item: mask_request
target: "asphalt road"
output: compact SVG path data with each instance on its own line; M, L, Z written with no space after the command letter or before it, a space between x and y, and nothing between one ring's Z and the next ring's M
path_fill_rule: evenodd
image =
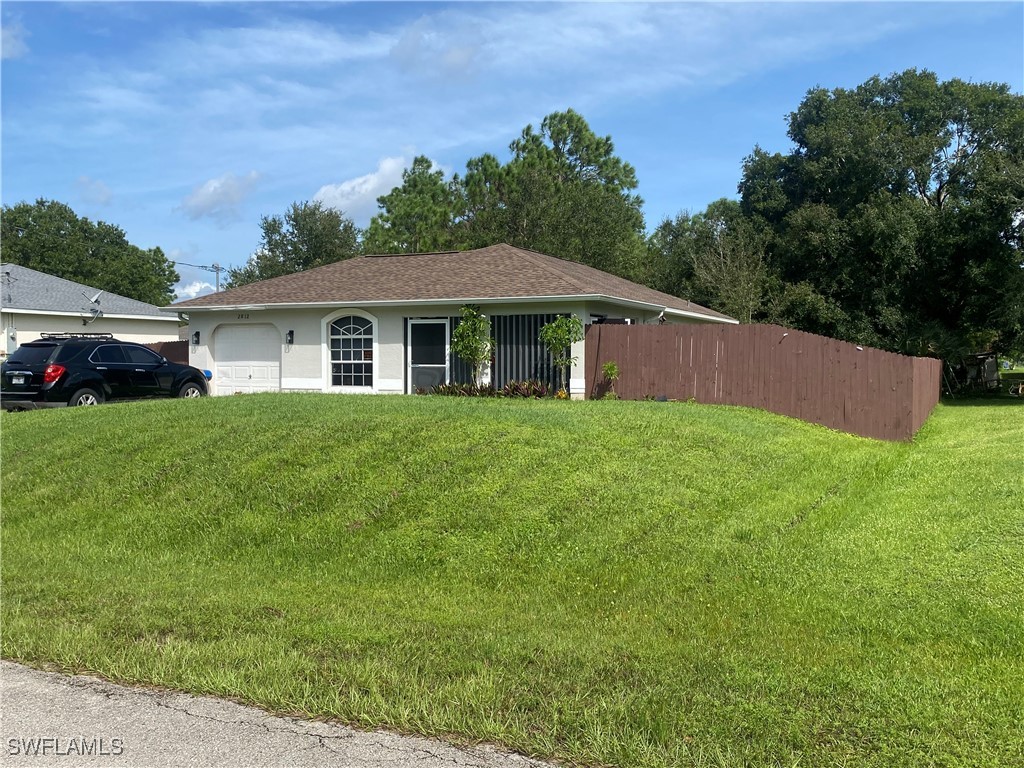
M461 766L485 768L544 768L547 764L484 746L463 749L432 739L403 736L379 731L365 732L336 724L273 716L263 711L224 700L156 690L127 688L90 677L43 672L3 660L0 666L0 766L103 766L160 767L269 766L370 768L415 766L422 768Z

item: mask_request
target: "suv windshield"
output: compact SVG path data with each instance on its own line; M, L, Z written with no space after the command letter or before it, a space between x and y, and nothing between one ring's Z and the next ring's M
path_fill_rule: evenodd
M8 364L29 365L35 365L43 363L47 361L55 349L55 345L49 344L24 344L17 349L8 360Z

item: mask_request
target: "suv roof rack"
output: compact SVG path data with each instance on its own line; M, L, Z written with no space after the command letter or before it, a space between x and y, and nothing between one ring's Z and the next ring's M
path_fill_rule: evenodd
M71 338L94 339L113 339L112 333L81 333L73 332L51 333L44 332L39 335L44 339L67 339Z

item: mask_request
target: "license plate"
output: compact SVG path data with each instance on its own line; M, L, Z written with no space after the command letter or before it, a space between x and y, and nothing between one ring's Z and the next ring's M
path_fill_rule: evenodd
M11 376L11 383L14 385L23 385L25 382L25 376Z

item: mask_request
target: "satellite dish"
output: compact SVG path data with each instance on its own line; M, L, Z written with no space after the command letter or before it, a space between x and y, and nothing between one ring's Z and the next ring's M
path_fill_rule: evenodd
M99 303L99 299L103 292L102 290L96 293L91 299L90 297L90 302L94 304L98 304Z

